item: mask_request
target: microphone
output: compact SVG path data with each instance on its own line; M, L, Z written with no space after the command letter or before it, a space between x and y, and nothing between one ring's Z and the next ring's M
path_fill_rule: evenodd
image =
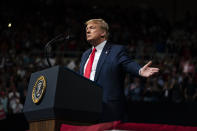
M75 36L73 35L69 35L65 36L65 34L61 34L57 36L48 42L47 43L45 46L44 51L45 49L45 55L47 59L48 66L51 67L52 66L50 60L49 59L51 47L53 44L59 41L63 41L68 40L75 38Z
M45 48L50 46L56 42L60 41L69 40L75 38L75 36L73 35L69 35L65 36L64 34L61 34L57 36L48 42L45 46Z

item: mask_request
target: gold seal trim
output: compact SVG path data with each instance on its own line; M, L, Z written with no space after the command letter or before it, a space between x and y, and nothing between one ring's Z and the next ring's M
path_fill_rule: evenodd
M46 88L46 80L44 76L43 75L39 77L36 81L32 91L32 99L35 104L38 104L42 98L45 92Z

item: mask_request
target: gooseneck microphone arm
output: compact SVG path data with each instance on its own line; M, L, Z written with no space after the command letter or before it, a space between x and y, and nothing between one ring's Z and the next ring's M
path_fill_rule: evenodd
M57 36L51 40L46 44L44 50L45 48L45 54L47 61L49 67L52 67L51 63L49 59L50 55L50 49L53 44L58 41L69 40L70 38L70 37L68 34L65 38L65 35L61 34Z

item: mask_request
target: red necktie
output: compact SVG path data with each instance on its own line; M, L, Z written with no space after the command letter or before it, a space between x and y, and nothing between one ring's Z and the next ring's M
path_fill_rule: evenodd
M96 48L93 48L92 53L90 55L88 63L87 63L85 71L84 76L89 79L90 78L91 68L92 70L92 65L93 63L96 50Z

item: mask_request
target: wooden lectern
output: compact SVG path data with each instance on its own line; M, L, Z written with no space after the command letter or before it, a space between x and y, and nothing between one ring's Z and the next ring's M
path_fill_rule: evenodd
M56 67L49 68L38 72L32 73L29 84L28 88L28 92L25 103L24 108L24 112L25 116L29 123L30 131L59 131L62 123L68 124L81 125L88 125L98 123L101 115L102 105L102 89L94 82L89 80L75 72L65 67L61 66L54 66Z

